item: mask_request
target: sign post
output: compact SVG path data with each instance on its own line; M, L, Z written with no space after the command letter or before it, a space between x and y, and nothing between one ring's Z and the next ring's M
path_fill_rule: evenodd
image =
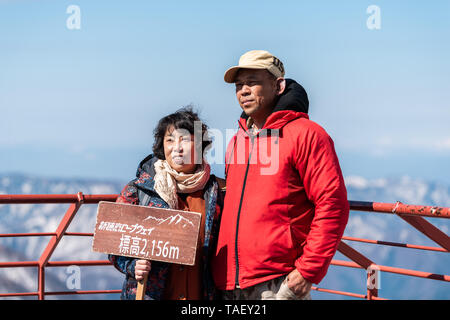
M144 300L145 293L147 284L148 277L148 273L147 273L142 280L138 281L136 293L136 300Z
M92 246L93 251L122 256L194 266L201 219L200 213L127 204L101 201L98 206L97 217ZM136 300L142 300L145 292L147 277L139 282L136 295Z

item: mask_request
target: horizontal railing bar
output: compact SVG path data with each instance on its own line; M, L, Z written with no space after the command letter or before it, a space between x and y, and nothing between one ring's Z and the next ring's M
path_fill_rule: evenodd
M46 266L52 267L69 266L73 265L86 266L92 266L113 265L109 260L81 260L77 261L49 261ZM15 261L13 262L0 262L0 268L4 268L25 267L39 267L39 261Z
M321 292L325 292L335 294L348 296L365 299L368 297L365 295L354 293L342 291L327 289L313 286L312 285L311 290L315 290Z
M0 237L25 237L44 236L54 236L57 234L54 232L43 232L39 233L18 233L4 234L0 234Z
M386 213L394 213L434 217L450 218L450 208L434 206L425 206L404 204L399 202L395 203L387 203L360 201L349 200L350 208L351 210ZM17 194L15 195L0 195L0 204L48 203L72 203L80 201L77 194L35 194L29 195ZM103 195L83 195L83 202L87 204L94 204L103 201L115 201L119 195L115 194L105 194Z
M406 204L400 203L402 202L392 203L369 202L363 201L349 201L350 209L351 210L366 212L374 212L394 214L395 213L405 215L419 216L439 218L450 218L450 208L445 207L431 206L412 205Z
M400 247L415 249L431 251L446 252L450 252L446 250L446 249L438 247L423 246L404 243L391 242L379 240L375 240L343 236L342 239L345 240L360 242L375 244Z
M426 272L407 269L392 267L380 265L374 265L370 266L374 269L378 268L380 271L399 274L404 275L435 280L450 282L450 275L445 275L437 274ZM332 265L347 267L363 269L361 266L356 263L351 261L335 260L333 259L331 262Z
M0 297L7 297L24 296L37 296L38 294L38 292L25 292L21 293L0 293Z
M21 261L17 262L17 261L15 262L0 262L0 268L5 268L24 267L35 267L39 266L39 262L37 261Z
M91 233L87 233L75 232L67 232L63 234L66 236L87 236L91 237L95 234Z
M39 233L14 233L4 234L0 234L0 238L3 237L25 237L44 236L54 236L58 235L54 232L41 232ZM70 236L88 236L92 237L93 233L72 232L71 232L67 232L63 235Z
M434 206L425 206L404 204L399 202L395 203L387 203L360 201L349 200L350 208L351 210L371 212L390 213L394 213L417 216L435 217L446 218L450 218L450 208ZM0 195L0 204L28 204L51 203L72 203L80 201L77 194L54 194L50 195L46 194L37 194L29 195L17 194L15 195ZM83 195L83 202L86 204L94 204L103 201L110 201L114 202L118 196L117 194L106 194L102 195Z
M342 291L329 289L321 288L312 286L311 289L311 290L315 290L320 292L324 292L333 294L349 296L364 299L368 299L367 295L365 295L349 292ZM380 297L373 296L372 295L371 300L388 300L388 299Z
M84 294L100 294L104 293L111 294L121 293L122 291L123 290L85 290L69 291L49 292L45 292L45 295L65 295Z
M78 194L57 194L51 195L45 194L41 194L23 195L17 194L15 195L0 195L0 204L31 204L54 203L75 203L79 201ZM106 194L102 195L83 195L83 202L86 204L93 204L97 203L101 201L115 201L119 195L116 194Z
M122 290L117 289L115 290L87 290L69 291L49 292L45 292L45 295L63 295L86 294L119 294ZM365 295L342 291L328 289L316 287L312 286L310 290L316 290L316 291L348 296L364 299L367 299L367 296ZM4 293L0 294L0 297L5 297L28 296L37 296L39 292L25 292L21 293ZM378 300L386 300L386 299L378 297L372 297Z
M418 277L423 278L437 280L443 281L450 282L450 277L449 275L445 275L426 272L407 269L393 267L385 266L378 266L380 267L380 271L399 274Z
M75 265L84 266L97 266L108 265L112 265L112 263L108 260L85 260L81 261L48 261L47 266L52 267L58 267Z
M49 292L45 292L45 295L63 295L82 294L112 294L122 293L122 290L117 289L115 290L85 290L71 291ZM36 292L25 292L21 293L0 293L0 297L8 297L27 296L36 296L40 293Z

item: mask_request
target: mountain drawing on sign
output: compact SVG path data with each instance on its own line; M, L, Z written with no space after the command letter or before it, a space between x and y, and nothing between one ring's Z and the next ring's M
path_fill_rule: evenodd
M162 218L157 218L151 215L144 219L144 221L149 220L154 220L158 222L157 224L160 225L164 223L178 225L182 226L182 228L184 228L188 225L190 225L194 228L194 224L189 220L179 214L174 215L176 216L170 216L164 219Z

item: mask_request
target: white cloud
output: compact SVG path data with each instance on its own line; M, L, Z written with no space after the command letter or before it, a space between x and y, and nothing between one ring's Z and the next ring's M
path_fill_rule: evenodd
M366 188L368 185L368 180L360 176L348 176L344 178L345 182L346 185L349 186L357 188Z
M434 145L435 148L439 150L450 150L450 137L443 139L435 142Z

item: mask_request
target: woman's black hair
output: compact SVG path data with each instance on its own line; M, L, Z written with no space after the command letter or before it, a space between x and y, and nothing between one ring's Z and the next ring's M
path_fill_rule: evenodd
M165 161L164 148L164 139L167 129L172 126L176 129L183 129L187 130L190 134L194 135L194 123L196 122L201 123L201 127L202 154L204 157L205 152L212 142L208 137L207 133L208 129L207 125L202 122L196 112L194 112L192 106L188 106L184 107L171 114L166 116L159 120L158 124L154 130L154 135L153 154L158 158Z

